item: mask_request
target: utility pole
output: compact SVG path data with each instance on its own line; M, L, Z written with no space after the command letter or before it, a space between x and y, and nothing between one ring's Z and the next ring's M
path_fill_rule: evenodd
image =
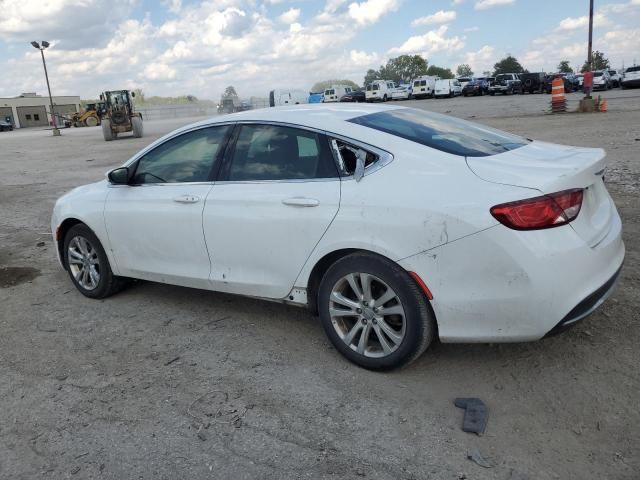
M35 41L31 42L32 46L40 51L43 63L49 98L50 102L50 111L52 120L53 130L53 136L60 136L61 134L60 130L57 127L55 115L53 102L51 92L46 64L44 54L44 49L48 48L50 44L46 41L41 42L42 46Z
M594 0L590 0L589 23L588 46L588 54L587 61L590 72L592 69L592 60L593 62L592 53L592 46L593 26L593 22Z

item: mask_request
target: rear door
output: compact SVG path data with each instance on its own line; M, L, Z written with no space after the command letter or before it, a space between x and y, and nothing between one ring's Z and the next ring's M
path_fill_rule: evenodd
M269 124L250 123L237 126L219 179L207 197L203 218L204 232L212 263L211 280L216 290L269 298L284 298L291 290L297 276L307 259L330 225L338 210L340 198L340 182L336 165L327 140L323 134L298 128Z

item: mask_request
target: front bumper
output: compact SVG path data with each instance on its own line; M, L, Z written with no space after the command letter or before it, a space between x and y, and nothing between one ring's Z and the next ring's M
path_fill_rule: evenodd
M539 340L562 323L574 323L606 296L599 289L615 276L622 265L625 253L620 219L616 211L606 237L595 247L591 247L569 226L537 231L518 232L499 225L400 261L402 267L419 275L433 294L432 306L437 319L440 338L443 342L510 342ZM595 292L600 294L590 298Z

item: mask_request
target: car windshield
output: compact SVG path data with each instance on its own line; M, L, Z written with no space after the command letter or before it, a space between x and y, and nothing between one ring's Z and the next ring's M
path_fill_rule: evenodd
M509 80L513 79L511 75L507 75L501 74L502 75L498 75L495 77L496 81Z
M472 79L463 77L464 78L458 78L457 80L460 82L468 82L472 81Z
M599 77L603 75L603 72L595 72L594 75L594 77Z
M376 113L352 118L349 122L364 126L400 137L451 154L468 157L481 157L495 155L519 148L526 145L528 141L524 138L467 121L436 113L407 108Z
M616 75L617 73L616 71L612 70L608 72L610 73L608 74L612 75Z

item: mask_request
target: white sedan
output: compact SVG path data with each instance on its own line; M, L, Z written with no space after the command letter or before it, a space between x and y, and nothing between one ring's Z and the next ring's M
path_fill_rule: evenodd
M256 110L218 117L179 129L153 143L107 175L107 180L77 188L57 200L51 221L59 259L79 291L89 298L104 298L118 291L132 278L252 296L305 306L319 315L327 336L339 351L355 363L374 370L402 366L417 358L437 336L443 342L507 342L536 340L570 326L596 309L611 293L624 259L620 217L604 185L604 150L555 145L527 139L440 114L396 106L318 104Z

